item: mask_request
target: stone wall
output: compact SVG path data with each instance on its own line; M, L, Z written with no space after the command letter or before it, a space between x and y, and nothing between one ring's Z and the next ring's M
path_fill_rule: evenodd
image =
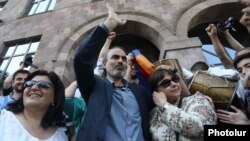
M105 2L109 2L111 6L115 9L121 17L128 20L127 26L121 27L118 31L140 36L153 43L160 52L159 59L163 59L168 57L177 58L182 66L188 68L196 61L201 60L205 61L205 59L200 48L202 44L198 37L189 38L187 34L190 28L201 22L202 22L201 17L209 16L209 12L196 18L204 9L228 3L236 3L237 0L103 0L92 2L89 0L58 0L53 11L30 16L26 16L24 15L29 5L30 0L9 0L0 13L0 18L3 23L0 27L0 52L4 49L4 42L41 35L41 40L38 50L35 55L34 62L41 68L56 71L61 77L67 86L75 77L72 64L75 50L80 41L97 25L103 22L107 16L107 12Z

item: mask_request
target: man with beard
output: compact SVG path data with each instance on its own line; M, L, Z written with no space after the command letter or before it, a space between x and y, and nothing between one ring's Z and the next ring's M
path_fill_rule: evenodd
M97 26L91 34L82 42L75 55L74 62L74 67L77 81L81 94L88 106L88 108L82 125L76 140L80 141L84 140L89 141L99 140L106 141L114 140L115 141L123 141L127 140L136 141L151 141L149 129L149 113L150 109L149 107L150 103L146 97L146 93L143 88L140 87L136 84L128 83L124 78L127 68L127 59L126 54L121 47L116 47L109 49L103 61L105 70L107 75L103 78L94 75L94 67L96 63L94 58L92 57L97 56L109 35L117 26L121 26L125 24L126 20L121 20L111 7L107 3L108 13L108 17L104 24Z
M109 50L110 47L112 42L116 37L116 33L114 32L110 32L108 37L101 50L98 57L96 66L94 70L94 74L101 77L106 77L106 73L104 69L104 67L103 60ZM127 56L127 67L126 76L125 74L124 79L131 83L135 83L138 84L139 82L139 81L136 76L136 73L134 61L135 59L132 53L129 53Z
M13 76L15 72L9 75L4 79L3 88L3 96L6 96L10 94L11 92L12 94L13 89L12 88ZM21 62L18 69L16 70L23 70L24 68L25 67L23 62Z
M22 69L17 71L13 74L12 81L12 89L13 91L8 95L0 98L0 110L4 109L8 109L8 103L12 102L19 99L21 95L22 91L23 84L25 81L25 80L30 73L30 72L26 70L22 70Z

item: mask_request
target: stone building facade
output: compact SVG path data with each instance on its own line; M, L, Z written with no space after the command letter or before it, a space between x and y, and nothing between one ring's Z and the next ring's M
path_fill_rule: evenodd
M115 10L120 16L128 21L126 26L117 28L118 34L134 35L144 39L154 45L155 49L159 52L156 57L160 60L166 58L177 58L182 66L189 68L195 62L201 60L206 61L201 49L203 42L199 37L189 37L189 31L201 23L225 18L231 15L239 19L242 13L240 12L242 7L236 0L97 0L57 0L53 10L46 12L29 16L26 16L31 0L0 0L0 2L6 2L0 14L0 54L7 47L6 43L22 39L39 36L40 38L40 43L33 60L36 65L43 69L49 70L53 70L59 74L67 86L74 79L73 60L75 50L78 46L81 40L88 35L95 26L103 22L107 16L107 10L105 4L107 1Z

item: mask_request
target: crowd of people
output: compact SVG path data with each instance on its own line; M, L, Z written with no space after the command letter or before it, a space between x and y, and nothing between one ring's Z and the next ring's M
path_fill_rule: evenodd
M232 37L228 30L224 31L224 36L236 51L235 58L232 60L226 52L217 35L217 25L211 24L205 29L211 40L216 52L225 68L236 73L226 78L235 79L235 74L238 82L237 93L241 107L230 105L231 110L223 109L216 109L212 98L201 92L190 93L188 89L188 84L193 79L196 72L202 70L209 74L214 70L204 63L199 61L191 67L191 71L183 68L184 77L172 66L162 64L155 68L150 72L147 83L150 89L141 86L136 71L137 66L134 52L127 54L122 47L118 46L111 47L111 43L116 38L115 28L126 25L126 20L120 18L107 3L108 16L105 22L96 26L92 33L82 41L79 47L76 51L74 59L74 67L76 79L66 89L60 77L55 72L39 69L32 72L23 69L23 63L20 64L20 68L14 73L8 76L4 82L4 96L0 98L0 140L9 140L32 141L40 140L51 141L92 141L96 140L109 141L156 141L183 140L188 141L203 140L204 132L204 125L215 125L219 122L226 124L237 125L250 125L250 48L243 46ZM250 31L250 0L238 0L247 7L242 10L243 15L240 21ZM98 55L97 62L92 57ZM75 93L79 89L78 95Z

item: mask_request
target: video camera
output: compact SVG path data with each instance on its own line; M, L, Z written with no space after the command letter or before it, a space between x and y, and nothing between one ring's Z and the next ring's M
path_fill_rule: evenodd
M34 65L33 63L33 59L32 55L28 54L30 55L26 55L24 61L23 60L24 66L25 68L30 66L34 68L38 69L38 66Z
M225 30L229 29L233 29L231 30L236 31L233 26L234 22L234 18L232 17L230 17L226 20L220 21L217 25L218 33L219 35L223 35Z

